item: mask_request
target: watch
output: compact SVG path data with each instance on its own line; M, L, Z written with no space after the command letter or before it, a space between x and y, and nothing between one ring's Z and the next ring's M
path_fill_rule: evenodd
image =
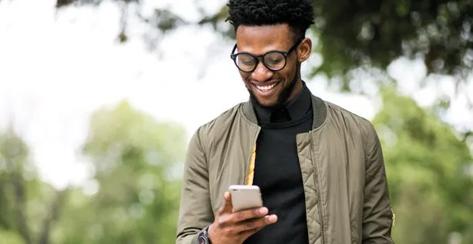
M198 243L201 244L211 244L211 242L208 236L208 232L209 226L206 227L198 233Z

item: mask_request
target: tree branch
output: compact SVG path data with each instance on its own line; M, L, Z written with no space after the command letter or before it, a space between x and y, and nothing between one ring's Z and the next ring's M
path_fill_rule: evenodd
M15 200L16 220L20 234L24 240L26 244L30 244L32 243L30 231L28 224L26 220L26 197L25 192L24 179L21 172L13 172L11 176L12 176L12 182L14 190L15 196Z
M48 213L43 221L42 228L41 232L40 233L39 244L48 244L49 242L50 233L53 222L57 220L60 214L60 210L64 205L64 203L67 198L67 194L69 190L67 187L66 189L57 192L55 200L52 202L50 207Z

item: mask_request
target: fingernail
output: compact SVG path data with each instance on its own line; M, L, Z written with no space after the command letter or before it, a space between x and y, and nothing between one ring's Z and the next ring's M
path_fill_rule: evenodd
M266 215L268 213L268 209L265 207L259 209L259 213L262 215Z
M274 215L271 215L267 216L267 218L268 222L273 223L277 222L277 216L273 214Z

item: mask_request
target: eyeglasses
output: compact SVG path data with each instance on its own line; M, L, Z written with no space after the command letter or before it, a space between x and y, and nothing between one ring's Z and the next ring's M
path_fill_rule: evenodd
M254 71L260 62L262 62L264 66L268 69L272 71L278 71L283 69L286 65L287 61L287 57L305 38L300 38L287 52L274 50L266 53L262 55L256 56L247 52L234 53L237 47L236 43L232 51L231 58L240 71L249 73Z

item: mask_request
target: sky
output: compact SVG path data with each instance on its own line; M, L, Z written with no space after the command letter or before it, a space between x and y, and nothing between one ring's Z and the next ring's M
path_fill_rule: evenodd
M31 157L42 179L61 189L68 185L87 185L93 173L92 169L79 152L86 138L89 119L92 112L103 107L111 107L126 99L132 106L149 114L158 120L180 123L189 137L197 128L232 106L247 99L248 95L229 56L233 43L205 28L183 27L160 39L157 49L151 52L141 37L151 31L131 17L128 27L130 38L126 44L117 43L117 35L120 30L120 10L116 4L106 1L97 7L67 7L58 12L54 7L55 0L16 0L12 1L0 1L0 129L13 128L27 143L31 149ZM431 105L435 96L456 96L448 77L441 78L433 87L418 88L419 81L425 78L425 67L420 60L401 59L397 60L388 68L389 74L399 82L402 92L413 97L423 106ZM321 76L307 82L309 89L316 95L335 103L370 120L380 107L380 102L364 96L351 94L339 94L328 88L326 80ZM458 96L453 103L451 111L442 118L461 130L473 128L473 115L466 110L464 97ZM173 1L172 0L155 1L144 1L143 8L164 7L183 15L190 21L196 20L198 14L195 9L188 7L192 0ZM217 0L201 1L206 12L216 11L222 2ZM304 69L319 61L315 55ZM473 86L470 81L470 86L463 88L473 95Z

